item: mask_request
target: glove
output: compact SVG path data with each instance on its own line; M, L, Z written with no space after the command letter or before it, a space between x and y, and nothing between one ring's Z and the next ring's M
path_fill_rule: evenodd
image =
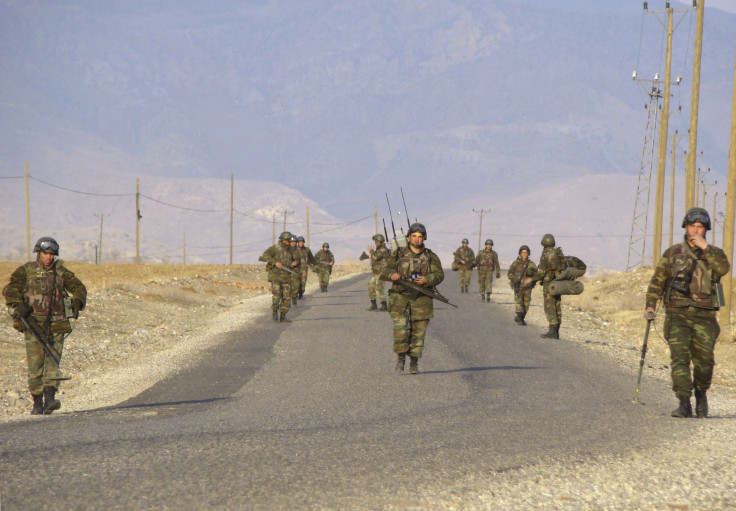
M12 324L13 328L19 332L23 333L25 330L25 328L21 321L17 318L13 318L12 320Z
M19 317L25 318L31 315L33 311L33 308L26 304L22 302L14 306L15 310L15 312L18 316Z
M72 302L73 319L78 319L79 313L83 308L83 305L81 301L77 299L73 299Z

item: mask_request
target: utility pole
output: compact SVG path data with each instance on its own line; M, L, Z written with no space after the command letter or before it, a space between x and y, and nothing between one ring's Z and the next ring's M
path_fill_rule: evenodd
M183 260L182 264L185 265L186 265L186 231L184 231L183 234Z
M731 316L733 285L734 243L734 233L736 210L736 171L736 62L734 68L734 78L732 100L732 108L729 159L729 166L728 179L726 189L727 190L726 213L724 220L723 241L723 248L732 266L730 270L722 278L724 287L725 301L725 306L720 309L719 316L721 325L731 324Z
M705 0L694 0L693 5L697 12L696 19L696 28L693 59L693 68L691 100L691 109L689 139L689 147L686 166L686 174L685 185L686 193L685 210L695 206L696 196L693 194L696 162L699 101L703 28L705 6Z
M306 235L307 233L306 240L306 246L309 247L310 245L310 225L309 210L309 206L306 206Z
M374 234L375 234L379 233L378 226L378 215L377 206L374 206L374 211L375 229Z
M275 218L275 214L276 213L272 214L272 245L275 245L275 233L276 225Z
M231 173L230 202L230 215L229 246L229 264L232 265L233 263L233 226L234 192L234 175L235 174Z
M473 208L473 212L478 213L480 222L479 228L478 249L478 253L479 253L481 249L482 227L482 220L484 215L488 213L490 213L491 209L484 210L484 209L477 210Z
M139 179L136 178L136 248L135 263L140 265L140 221L142 218L140 207Z
M31 242L30 235L30 211L29 188L29 180L28 163L26 160L25 165L25 189L26 211L26 259L28 262L31 258L31 250L30 246Z
M100 223L99 244L98 243L99 251L99 255L98 259L100 264L102 261L102 241L103 225L103 221L105 216L103 213L99 214L99 215L95 213L95 216L100 218Z
M286 227L287 219L287 215L292 214L295 212L293 211L288 211L288 209L284 209L283 212L283 227L282 232L287 230ZM282 212L281 210L277 210L277 212Z
M717 200L718 192L713 194L713 204L712 215L713 219L712 224L712 243L716 246L716 240L717 222L718 224L717 217Z

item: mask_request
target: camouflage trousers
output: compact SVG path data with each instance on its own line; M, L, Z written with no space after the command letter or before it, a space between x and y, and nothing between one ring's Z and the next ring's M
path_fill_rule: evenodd
M52 357L46 355L41 345L35 337L29 332L25 332L25 338L28 372L28 386L31 394L38 395L42 393L45 386L59 388L59 382L50 379L60 377L62 374L58 366ZM63 347L63 341L66 334L53 334L53 347L61 358Z
M412 320L408 314L397 312L389 312L393 323L393 349L396 354L404 354L408 353L411 357L421 358L424 346L424 341L426 334L429 319L417 320Z
M515 312L524 314L528 312L530 306L532 293L532 288L524 288L514 293L515 305Z
M469 285L470 280L472 272L472 269L470 269L460 266L458 269L459 286L465 286Z
M375 300L377 299L382 302L386 301L386 296L384 288L385 281L379 279L380 275L373 274L369 282L368 290L369 290L369 300Z
M272 302L272 311L279 311L283 314L287 313L290 308L292 292L291 289L291 283L271 282Z
M492 293L493 275L493 271L478 270L479 286L479 294L483 295L486 293Z
M306 268L301 272L300 278L300 282L301 288L300 290L303 294L306 290L307 280L308 275L308 271Z
M330 278L330 273L329 269L320 269L319 272L319 280L320 286L321 288L325 288L328 286Z
M543 306L546 318L550 325L560 325L562 315L561 300L561 296L549 294L549 283L544 283L543 288Z
M301 274L297 269L297 275L292 275L291 280L291 298L297 298L298 296L301 284Z
M672 388L678 397L690 397L692 389L705 390L710 388L715 361L714 352L715 343L720 331L714 312L705 313L701 312L696 315L683 314L668 310L665 317L664 334L670 348ZM692 361L692 377L690 366Z

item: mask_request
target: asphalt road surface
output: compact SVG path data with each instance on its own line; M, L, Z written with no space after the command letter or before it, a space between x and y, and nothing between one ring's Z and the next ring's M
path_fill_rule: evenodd
M367 274L331 285L328 293L311 294L291 314L292 324L274 324L267 312L254 329L232 333L228 342L209 353L205 360L117 407L32 418L0 425L0 510L37 509L339 509L434 508L459 504L465 492L492 492L495 479L519 467L537 464L548 458L578 461L597 453L621 453L658 444L672 422L663 412L672 399L668 392L648 388L649 407L630 404L635 378L601 355L569 342L540 339L541 327L517 327L506 307L481 302L476 294L459 294L455 273L449 271L441 289L459 308L435 302L435 317L430 323L419 375L395 374L389 314L367 311Z

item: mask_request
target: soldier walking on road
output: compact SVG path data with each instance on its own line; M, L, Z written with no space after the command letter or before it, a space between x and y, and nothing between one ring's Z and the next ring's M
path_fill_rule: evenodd
M533 279L536 282L542 280L543 296L543 304L545 313L549 326L548 331L540 336L544 338L559 339L559 332L562 314L561 307L561 296L551 294L549 288L550 284L556 277L556 271L560 266L561 262L560 259L563 255L561 249L555 248L556 242L552 234L547 233L543 235L541 242L543 249L537 273Z
M670 347L672 388L679 401L679 407L670 413L674 417L692 417L691 394L694 390L696 401L696 416L705 419L708 415L707 391L710 387L715 363L714 348L720 329L715 314L721 305L718 294L720 277L728 273L730 266L727 256L723 250L708 243L705 237L712 224L708 213L704 208L695 207L688 210L682 222L685 232L684 241L665 250L655 269L646 294L646 316L655 314L658 300L662 298L665 308L664 336Z
M301 275L302 267L307 265L304 253L298 249L297 242L297 238L293 233L290 238L290 242L289 244L297 264L294 268L294 272L291 277L291 306L297 306L299 293L301 282Z
M468 293L468 287L474 264L475 255L473 250L468 245L468 239L463 239L459 248L454 253L454 266L457 268L460 288L460 293Z
M272 316L274 322L291 322L286 317L291 305L291 285L293 273L298 263L290 245L291 233L286 231L280 234L278 243L268 248L262 255L259 260L267 263L266 268L268 272L268 280L271 284L272 300Z
M329 249L330 248L329 243L322 243L322 249L315 254L314 257L318 271L320 286L322 292L327 292L331 273L335 260L333 255Z
M500 278L500 267L497 254L493 249L493 241L490 239L486 239L484 249L479 253L474 262L474 266L478 266L479 287L479 291L482 301L490 303L490 297L492 293L492 287L494 271L496 278Z
M304 237L300 236L297 239L297 248L302 254L307 263L300 266L301 269L300 282L297 299L303 299L308 276L308 267L317 264L310 249L305 246L305 241Z
M445 276L438 256L424 246L427 235L424 225L415 222L408 229L408 246L393 251L381 276L382 280L389 280L394 283L389 291L389 303L388 308L393 324L393 348L398 357L396 371L403 371L407 352L410 358L410 374L418 374L418 361L422 355L427 327L430 320L433 316L433 298L402 285L401 281L410 281L417 285L431 289L441 283Z
M387 311L387 302L384 287L384 281L380 279L381 274L384 269L391 254L385 245L385 237L381 234L377 234L372 237L375 243L375 250L370 246L366 247L367 255L364 251L364 253L370 261L372 273L368 288L371 304L368 311ZM380 300L381 306L379 310L376 300Z
M532 290L535 285L533 278L537 271L537 266L530 258L530 248L526 245L522 245L519 249L519 255L509 268L507 275L510 281L512 289L514 290L515 306L516 315L514 321L521 326L526 325L525 318L530 306L531 300Z
M64 340L72 330L69 318L77 319L80 311L85 308L87 291L83 283L58 259L59 246L55 239L48 237L41 237L35 244L33 252L38 254L35 261L27 263L15 269L3 291L7 306L12 310L14 329L25 333L25 337L28 371L28 385L33 401L32 415L49 414L61 407L61 402L55 398L62 375L59 368L59 364L63 350ZM37 323L49 341L50 347L48 354L34 333L26 330L23 321Z

